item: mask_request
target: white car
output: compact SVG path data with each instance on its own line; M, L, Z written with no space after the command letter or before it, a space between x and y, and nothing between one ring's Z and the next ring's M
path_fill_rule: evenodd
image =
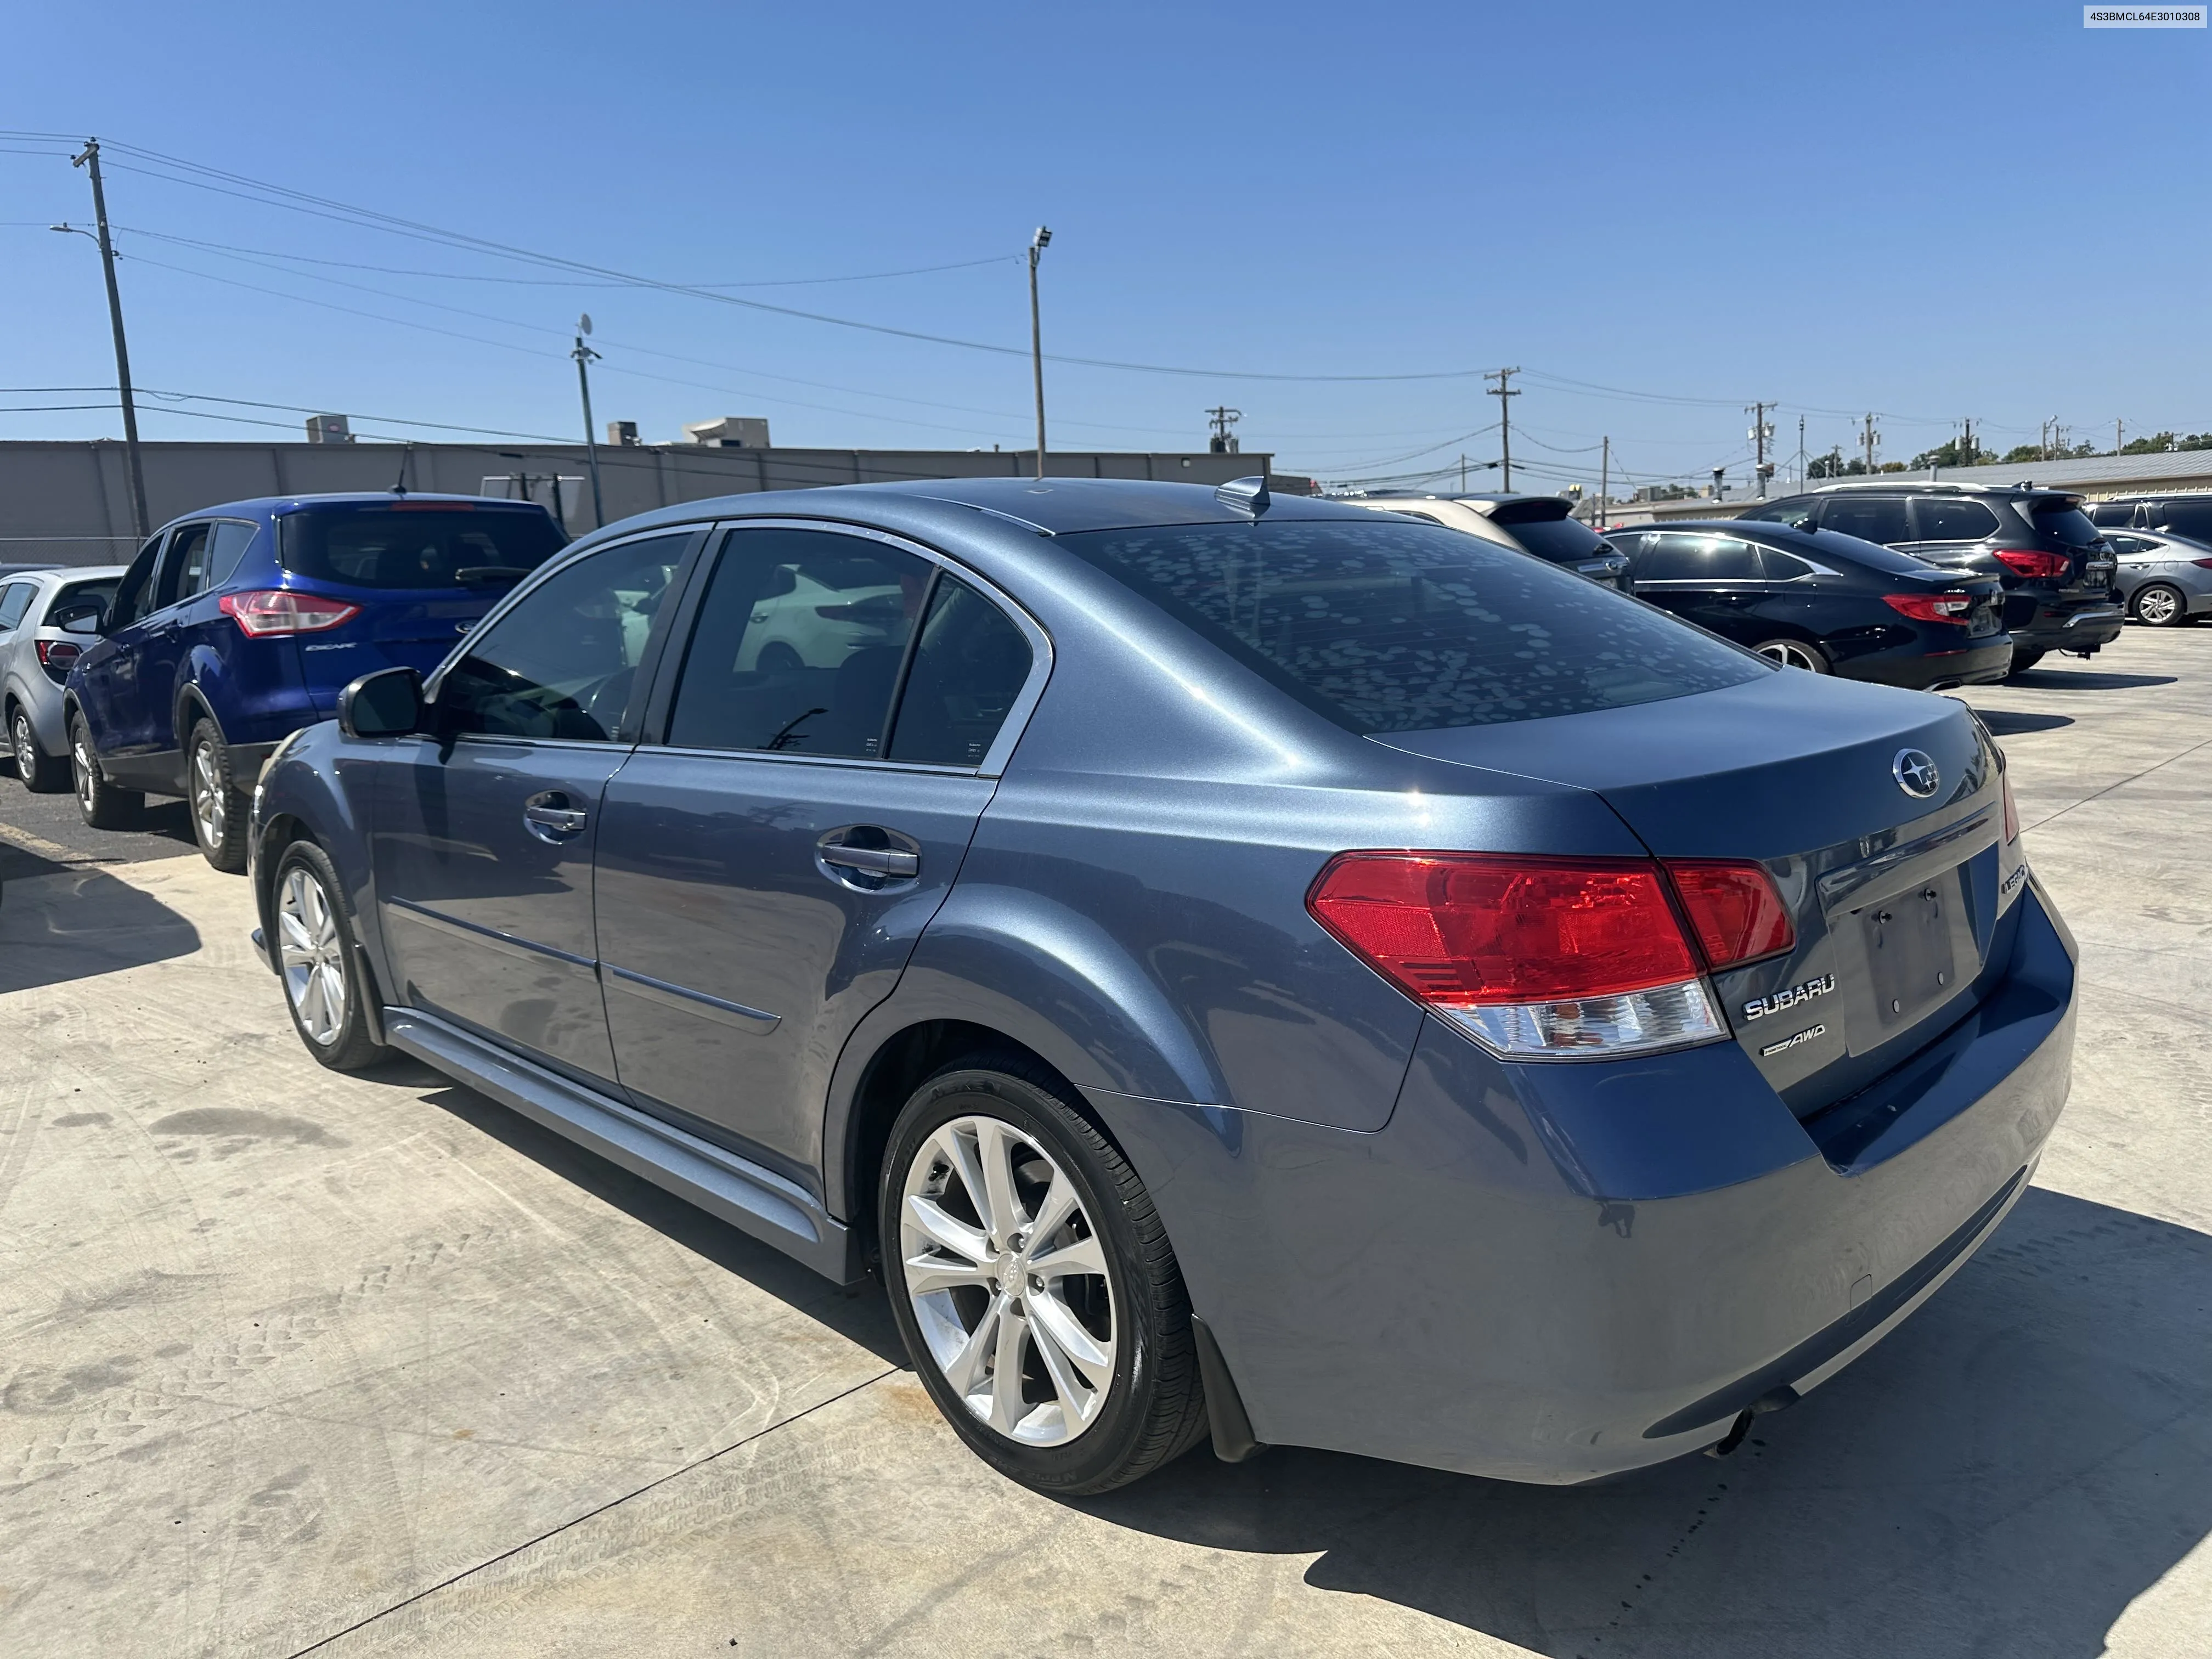
M890 641L900 634L906 613L900 587L880 583L881 569L872 562L856 561L850 574L860 586L830 586L840 574L834 562L817 561L811 571L785 565L772 575L766 592L756 603L736 665L738 672L776 672L799 668L836 669L857 650Z
M1563 496L1510 494L1424 495L1413 492L1380 491L1340 498L1352 506L1423 520L1474 534L1490 542L1513 548L1577 572L1602 586L1627 592L1627 559L1607 544L1592 528L1572 517L1574 503Z

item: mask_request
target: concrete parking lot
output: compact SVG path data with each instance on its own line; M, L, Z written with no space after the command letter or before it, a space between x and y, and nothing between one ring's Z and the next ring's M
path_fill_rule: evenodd
M2106 655L1969 694L2008 749L2033 859L2082 943L2085 990L2074 1099L2030 1194L1986 1250L1893 1338L1723 1462L1693 1459L1593 1489L1535 1490L1289 1449L1231 1468L1200 1452L1127 1492L1060 1504L1000 1481L961 1449L903 1365L878 1292L850 1294L410 1062L360 1079L324 1073L299 1048L272 979L250 955L245 883L211 872L165 817L150 835L100 837L75 825L68 799L0 791L0 1638L10 1656L597 1655L1473 1654L1769 1659L1775 1656L2183 1656L2212 1643L2212 630L2131 630Z

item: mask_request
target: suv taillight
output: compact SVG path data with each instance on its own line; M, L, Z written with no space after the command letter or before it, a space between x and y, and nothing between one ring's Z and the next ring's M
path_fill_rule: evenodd
M360 606L317 595L276 590L222 594L218 602L220 611L231 616L247 635L256 636L319 631L338 626L360 613Z
M1309 891L1308 908L1319 923L1370 966L1503 1055L1532 1058L1604 1057L1686 1046L1727 1035L1702 972L1790 947L1795 933L1765 872L1757 866L1687 861L1664 869L1651 860L1544 858L1450 853L1370 851L1340 854L1328 863Z
M36 653L40 665L50 678L58 684L64 683L70 667L82 653L82 647L75 642L40 639L35 641Z
M2004 549L1993 550L1993 556L2019 576L2033 579L2063 579L2071 572L2072 562L2069 556L2038 550Z
M1890 607L1905 616L1922 621L1966 625L1972 602L1971 596L1959 593L1926 594L1887 594L1884 600Z

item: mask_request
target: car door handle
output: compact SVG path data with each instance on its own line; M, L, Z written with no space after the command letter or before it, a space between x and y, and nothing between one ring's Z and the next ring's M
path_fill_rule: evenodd
M919 854L896 848L875 848L832 844L821 847L818 853L823 863L875 874L904 878L919 874Z
M550 842L582 831L589 820L586 811L569 805L569 799L564 792L552 791L536 796L526 802L523 815L526 828L538 839Z

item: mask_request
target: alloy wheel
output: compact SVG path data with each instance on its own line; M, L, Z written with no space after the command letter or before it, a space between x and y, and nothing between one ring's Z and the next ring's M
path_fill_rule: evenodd
M219 848L222 845L228 823L228 793L212 743L203 741L194 746L191 760L191 806L195 824L204 848Z
M33 729L27 712L18 709L11 724L12 745L19 777L27 786L37 769L40 757Z
M915 1152L902 1186L899 1248L904 1290L930 1358L973 1417L1024 1445L1049 1447L1071 1442L1096 1423L1112 1389L1120 1332L1102 1240L1070 1178L1035 1139L998 1118L970 1115L945 1122Z
M83 813L88 819L95 810L98 780L87 733L81 722L74 726L71 733L71 759L76 794Z
M2174 621L2179 609L2179 597L2172 589L2154 585L2142 592L2136 600L2136 612L2139 620L2152 626L2168 626Z
M286 870L280 889L277 915L279 953L287 996L303 1033L319 1046L326 1047L336 1042L345 1026L347 995L341 938L331 896L309 870L295 866Z
M1814 672L1819 672L1820 664L1805 647L1793 641L1774 641L1758 647L1759 653L1787 666Z

